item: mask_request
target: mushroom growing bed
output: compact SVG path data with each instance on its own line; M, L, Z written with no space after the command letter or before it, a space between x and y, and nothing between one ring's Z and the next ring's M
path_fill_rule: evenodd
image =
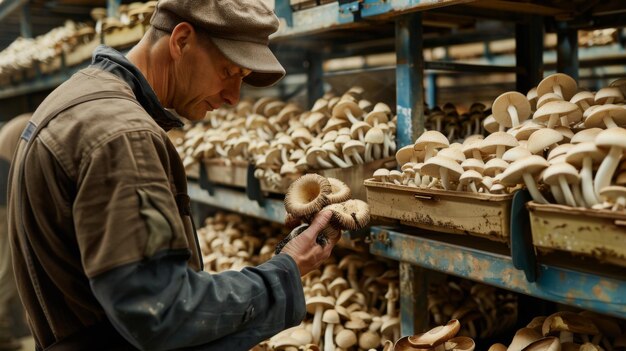
M399 274L396 263L344 252L335 248L333 255L317 270L313 271L302 278L306 300L307 316L301 325L284 331L257 346L253 350L383 350L384 344L388 345L400 337L399 304ZM236 214L219 213L205 221L205 226L197 230L206 270L212 274L227 270L240 270L247 266L257 265L271 258L278 241L288 234L282 225L244 218Z
M205 120L187 129L184 137L173 138L190 176L196 176L200 173L192 170L200 162L204 164L209 182L245 188L248 184L248 164L254 165L254 177L260 180L261 190L284 194L290 183L305 173L319 173L324 176L338 178L350 186L356 198L365 199L362 184L363 180L371 176L376 168L394 166L396 117L385 103L374 104L363 98L362 88L354 87L341 96L327 94L316 102L311 110L303 111L299 106L267 97L256 100L243 100L234 108L222 108L208 113Z

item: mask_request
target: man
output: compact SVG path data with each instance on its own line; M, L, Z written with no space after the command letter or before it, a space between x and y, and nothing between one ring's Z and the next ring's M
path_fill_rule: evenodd
M10 247L8 237L7 212L6 208L7 196L7 186L11 161L16 149L21 134L30 118L31 114L23 114L12 119L4 125L0 131L0 351L19 349L21 345L16 339L14 335L16 325L22 325L21 314L13 316L13 307L17 302L19 305L18 297L11 260Z
M259 0L160 0L151 21L153 27L126 58L110 48L100 47L94 52L92 65L76 74L49 95L36 112L24 133L15 158L10 187L9 222L17 284L39 350L165 350L185 348L207 350L245 350L281 330L298 324L306 313L300 275L310 271L330 255L334 242L323 248L314 244L316 235L328 224L329 213L319 214L307 231L289 243L280 254L258 267L214 275L203 272L195 232L191 223L184 168L165 131L182 123L163 108L171 108L192 120L202 119L207 111L226 103L237 104L241 82L264 87L281 79L285 72L268 48L268 36L278 28L277 17Z

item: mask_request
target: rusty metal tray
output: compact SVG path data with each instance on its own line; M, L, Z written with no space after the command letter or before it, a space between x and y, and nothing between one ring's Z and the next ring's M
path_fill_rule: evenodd
M606 263L626 267L626 211L616 212L605 210L598 210L578 208L551 204L546 205L529 202L527 205L530 215L533 243L538 250L544 253L555 251L567 252L576 255L592 257Z
M403 224L434 231L458 234L464 234L486 238L495 241L508 243L510 238L510 219L513 194L498 195L462 192L431 189L424 189L400 185L379 182L369 179L364 182L367 192L367 198L372 216L395 220Z

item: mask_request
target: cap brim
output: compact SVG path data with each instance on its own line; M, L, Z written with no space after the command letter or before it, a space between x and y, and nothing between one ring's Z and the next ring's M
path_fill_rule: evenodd
M243 79L245 83L255 87L267 87L273 85L283 78L286 72L267 45L262 44L218 38L210 38L214 43L226 57L234 63L244 68L250 69L253 72Z

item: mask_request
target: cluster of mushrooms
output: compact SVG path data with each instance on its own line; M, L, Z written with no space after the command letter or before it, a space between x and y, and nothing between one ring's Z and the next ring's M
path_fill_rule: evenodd
M204 270L210 273L215 273L230 270L240 270L248 266L255 266L264 262L272 257L279 237L284 237L287 233L283 225L248 218L232 213L227 214L220 212L205 220L204 227L198 228L197 232L204 263Z
M360 255L350 254L340 258L331 257L319 270L313 271L302 278L306 300L307 316L299 326L283 331L255 348L256 351L267 350L304 351L323 350L327 351L370 350L380 349L387 345L385 350L391 350L391 344L400 337L400 321L398 315L399 291L398 270L387 263L367 258Z
M363 87L353 87L340 97L329 93L317 100L311 110L304 111L294 103L286 103L275 98L266 97L253 101L245 99L232 108L222 108L209 112L203 122L190 127L183 138L179 138L175 143L186 168L202 160L219 159L228 164L235 161L253 162L256 167L255 176L271 188L282 188L285 184L284 179L291 179L312 170L336 168L346 168L393 156L396 150L395 138L396 120L389 106L383 103L374 104L363 98Z
M122 47L129 44L133 44L139 41L150 25L150 18L155 10L157 1L149 1L145 3L137 2L120 5L116 17L107 17L107 10L104 8L94 8L91 12L91 16L96 22L95 29L99 36L103 36L105 44L115 47Z
M511 343L508 347L502 344L493 344L488 351L612 351L626 350L626 335L624 323L610 317L587 311L577 313L565 311L555 313L547 317L543 316L534 318L527 326L517 331Z
M575 207L621 210L626 206L626 162L620 163L626 148L626 109L623 104L626 91L626 79L619 79L597 92L578 91L576 82L569 76L555 73L543 80L525 96L517 92L508 92L501 95L493 102L491 115L485 119L483 125L490 134L484 138L480 135L471 135L462 143L450 143L444 135L436 131L428 131L421 135L414 144L400 149L396 155L402 171L377 170L375 180L416 187L501 194L513 191L525 184L534 201L541 204L554 203ZM547 199L542 192L543 187L549 189L552 196Z
M428 308L431 326L440 325L448 320L455 319L461 322L462 327L458 333L459 336L465 336L475 339L486 339L505 332L515 325L517 321L517 299L516 295L508 291L462 279L438 283L432 283L428 289Z
M326 178L317 174L306 174L292 183L288 190L284 201L287 214L286 225L287 229L296 229L281 244L276 250L277 254L286 243L294 237L300 234L320 211L332 211L330 225L318 238L318 243L324 245L327 239L335 239L340 235L342 230L357 231L369 225L370 217L369 205L365 202L357 199L351 199L351 189L340 180L333 178Z
M425 129L430 130L437 131L444 134L450 142L463 142L463 140L473 135L482 135L486 132L482 123L487 116L488 111L483 103L476 102L471 105L468 111L464 113L460 113L455 105L451 103L447 103L442 106L437 106L429 110L425 106Z
M457 336L461 329L461 324L458 320L454 319L449 321L444 325L438 326L426 332L411 336L406 336L398 340L395 344L394 351L423 351L427 350L440 351L474 351L475 347L475 343L472 338L465 336Z

